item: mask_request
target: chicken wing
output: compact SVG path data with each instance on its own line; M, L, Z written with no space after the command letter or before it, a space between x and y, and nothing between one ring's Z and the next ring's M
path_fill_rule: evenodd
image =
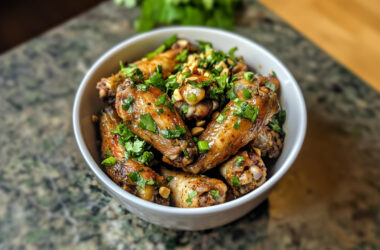
M194 50L193 46L189 42L185 40L180 40L172 45L171 49L170 49L155 56L149 60L146 57L140 60L132 63L142 72L144 79L148 79L155 71L159 64L162 68L162 72L164 79L168 77L174 70L174 68L178 62L176 59L177 55L186 49L190 51ZM98 82L96 87L99 91L99 97L103 99L107 97L114 97L116 94L116 90L117 86L121 84L126 79L126 75L119 71L118 73L107 78L103 78Z
M225 202L226 197L227 187L225 183L220 180L213 178L201 176L195 176L191 174L187 174L182 172L172 171L162 167L161 170L161 174L168 179L168 185L171 190L171 201L176 207L187 208L205 207L220 204Z
M279 109L279 105L275 91L271 91L266 87L257 87L257 83L248 81L243 78L235 82L235 91L240 100L244 100L244 102L248 104L251 110L255 105L258 109L258 114L254 122L245 118L238 117L237 114L242 112L242 101L230 101L223 110L224 115L223 119L216 118L211 121L204 132L199 136L199 141L206 141L209 146L209 150L205 153L201 154L196 162L191 165L185 167L184 170L195 174L206 171L227 160L230 156L235 154L243 147L255 138L261 129L267 124L269 120ZM244 98L244 89L251 91L249 99Z
M126 124L129 129L138 136L150 144L164 155L162 161L177 167L183 167L193 162L194 158L197 154L197 150L190 133L183 121L181 117L172 105L168 97L160 90L151 86L145 91L135 87L128 78L123 84L119 85L117 92L115 106L118 113L121 118L128 121ZM126 100L132 101L126 110Z
M267 171L265 165L260 156L260 151L256 149L256 150L250 153L246 151L242 151L222 165L220 169L220 173L225 179L231 188L235 196L239 197L253 190L261 185L265 182L266 178Z
M106 172L115 183L119 185L125 190L143 199L164 205L169 205L169 201L168 198L170 191L166 186L166 182L165 179L150 168L130 159L125 160L124 148L118 142L120 136L111 131L115 131L118 124L122 123L116 112L112 107L108 106L105 109L100 118L100 133L102 141L101 146L101 153L103 158L112 157L116 158L116 164L105 166L104 168Z

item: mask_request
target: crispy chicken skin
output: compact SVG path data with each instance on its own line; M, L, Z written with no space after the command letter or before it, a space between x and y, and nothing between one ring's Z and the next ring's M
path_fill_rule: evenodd
M172 45L171 49L161 53L154 57L149 60L146 57L140 60L133 63L140 69L143 74L145 80L147 79L154 73L157 66L161 64L163 77L166 78L174 71L174 67L178 62L175 57L185 49L192 51L194 50L193 46L189 42L185 40L180 40ZM116 94L116 87L124 81L126 77L123 73L119 72L118 73L107 78L103 78L98 82L96 87L99 91L99 98L114 97Z
M247 101L250 106L257 105L259 112L254 124L249 119L241 118L240 128L236 129L232 126L238 121L239 117L233 115L233 113L237 111L237 103L231 100L224 109L226 119L221 123L216 122L215 118L209 123L205 131L200 135L199 140L208 142L210 149L208 152L201 154L196 162L184 168L185 172L190 172L195 174L202 173L210 169L227 160L231 156L235 154L243 147L253 140L259 132L269 121L273 114L277 113L279 106L276 94L265 87L261 87L257 88L257 81L249 82L243 78L238 80L237 79L235 91L241 101L242 100ZM242 89L245 88L252 91L250 99L246 100L243 98Z
M161 170L161 174L168 179L168 177L172 179L168 183L168 185L171 190L171 200L173 204L177 207L186 208L193 208L210 206L219 204L224 203L226 198L227 188L226 184L220 180L214 178L199 176L194 176L194 175L176 171L172 171L162 167Z
M247 151L243 151L239 153L222 165L220 169L220 173L225 179L236 197L239 197L255 189L261 185L265 182L266 178L267 171L265 165L260 156L260 151L256 149L249 153ZM240 165L238 159L245 159Z
M266 126L259 132L257 136L250 144L251 148L256 148L260 150L263 157L274 158L278 158L282 150L283 144L278 133L272 130L270 127Z
M181 117L176 110L165 105L156 105L159 97L164 94L162 91L154 87L150 86L147 91L143 91L133 86L133 84L128 78L126 81L118 87L115 104L117 112L121 118L129 121L125 124L131 131L144 140L149 143L155 148L163 154L162 160L167 163L177 167L183 167L193 162L194 158L197 154L197 150L190 133L183 121ZM142 128L138 125L141 121L141 115L146 115L149 114L156 123L156 133ZM169 129L171 130L176 129L176 125L185 129L186 133L177 138L167 139L162 135L162 131ZM129 97L135 98L132 104L132 111L123 109L124 100ZM157 111L158 109L162 109L163 111L160 115ZM184 153L185 149L188 153ZM167 100L169 101L168 97L166 96Z
M112 107L108 106L105 109L100 118L101 151L103 159L105 158L106 152L110 152L109 156L114 157L117 161L116 165L104 167L106 172L115 183L119 185L125 190L145 200L164 205L169 205L168 195L166 195L169 190L166 186L166 182L165 179L150 168L145 166L138 162L131 160L132 159L125 160L124 156L124 148L118 143L119 135L112 133L111 131L115 130L118 124L122 122L120 118L118 117L116 112ZM145 189L135 184L127 175L140 170L139 174L146 180L152 180L156 183L161 183L160 187L156 185L145 185Z

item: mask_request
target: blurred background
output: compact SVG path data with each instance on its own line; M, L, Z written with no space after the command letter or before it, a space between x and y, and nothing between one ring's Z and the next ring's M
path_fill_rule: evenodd
M259 0L259 2L267 7L316 44L335 59L341 63L374 88L380 92L380 85L378 81L380 73L377 69L380 64L380 51L377 47L380 43L380 0L331 0L327 1L313 0ZM239 23L239 13L250 0L114 0L114 4L119 5L120 8L139 8L141 14L134 24L135 32L143 32L159 26L175 25L197 25L217 27L230 30L234 29L235 23ZM60 1L38 0L9 0L2 3L0 11L0 54L29 39L34 37L59 24L94 7L105 0L72 0Z

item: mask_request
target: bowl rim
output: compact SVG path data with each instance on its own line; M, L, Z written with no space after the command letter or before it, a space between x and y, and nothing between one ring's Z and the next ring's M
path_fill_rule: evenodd
M103 185L105 185L111 190L131 203L157 212L174 214L179 215L202 215L216 213L226 210L248 203L271 189L284 175L289 169L294 162L298 155L303 143L306 131L307 121L306 107L304 99L298 83L290 72L279 59L261 45L243 36L227 31L215 28L211 28L196 26L172 26L170 27L160 28L144 33L133 36L122 41L111 48L99 57L87 72L81 82L77 90L74 101L72 118L73 120L73 128L76 141L80 151L88 166ZM162 32L173 33L177 33L182 31L206 32L212 35L212 33L234 38L246 43L250 43L263 53L276 64L285 72L286 76L295 87L294 97L296 97L300 103L299 109L300 115L299 119L300 127L292 148L277 172L262 185L256 189L243 196L231 201L213 206L197 208L181 208L162 205L147 201L131 194L124 190L110 179L92 157L84 141L80 127L80 121L79 112L84 91L92 75L106 59L133 43L150 37Z

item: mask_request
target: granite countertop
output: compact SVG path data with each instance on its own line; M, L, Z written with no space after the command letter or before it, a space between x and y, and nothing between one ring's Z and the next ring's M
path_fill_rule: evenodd
M380 249L380 97L377 93L272 13L254 1L247 1L235 31L263 45L280 58L294 74L301 87L307 103L308 113L308 129L305 144L297 161L266 201L247 215L235 222L216 229L197 232L190 232L169 230L144 222L126 210L101 187L90 172L78 150L73 135L71 116L74 95L83 76L94 61L103 53L115 44L133 35L133 20L139 15L137 10L128 10L107 2L80 16L0 56L0 160L0 249L84 248L159 249L178 247L186 249L205 249L216 248L243 249L247 248L272 249Z

